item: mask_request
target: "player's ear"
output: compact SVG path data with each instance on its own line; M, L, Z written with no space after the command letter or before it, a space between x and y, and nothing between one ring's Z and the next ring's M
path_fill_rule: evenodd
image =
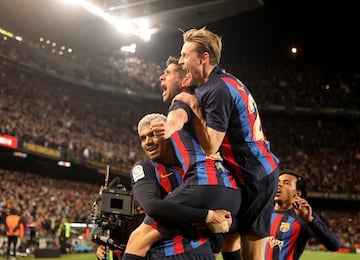
M190 86L191 81L192 77L190 72L188 71L187 71L185 76L182 80L182 85L183 87Z
M200 60L200 64L202 64L204 62L209 60L209 53L207 52L205 52L201 55Z

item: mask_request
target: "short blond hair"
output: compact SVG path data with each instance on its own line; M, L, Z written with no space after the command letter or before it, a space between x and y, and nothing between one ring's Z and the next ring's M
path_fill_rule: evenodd
M209 53L210 61L210 65L216 65L220 63L222 47L222 38L218 35L206 29L206 27L202 27L201 29L191 29L185 32L183 30L183 39L184 43L187 42L192 42L197 43L196 50L200 56L205 52Z
M156 113L152 113L144 116L138 123L137 130L138 130L138 134L140 134L140 130L145 127L149 126L152 120L159 119L164 120L162 121L166 122L166 116L164 114Z

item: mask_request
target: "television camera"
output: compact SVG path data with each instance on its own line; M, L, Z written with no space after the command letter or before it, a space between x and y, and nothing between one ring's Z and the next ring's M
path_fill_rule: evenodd
M105 178L105 183L104 187L100 189L100 191L93 204L92 215L92 221L95 226L91 233L92 237L92 241L98 244L103 245L112 250L118 249L123 250L127 241L128 234L126 229L129 221L130 223L134 215L133 196L121 183L119 177L115 177L108 185L109 175L109 166L107 166Z

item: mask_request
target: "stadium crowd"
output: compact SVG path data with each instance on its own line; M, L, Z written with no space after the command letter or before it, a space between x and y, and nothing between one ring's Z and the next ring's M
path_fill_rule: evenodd
M17 136L22 141L26 141L61 150L65 160L79 161L89 159L120 166L124 171L128 171L132 164L144 156L140 148L135 129L137 120L148 111L152 111L165 113L165 108L161 101L136 99L94 90L49 77L17 65L9 61L2 60L0 64L1 71L0 100L0 110L2 115L0 119L0 127L1 133ZM262 118L268 129L264 129L272 143L274 152L279 156L283 168L291 168L308 174L310 191L349 193L360 193L360 178L359 167L360 145L357 137L360 127L356 117L327 115L327 116L282 114L271 111L267 111Z
M55 245L58 244L56 233L64 217L67 217L71 222L82 223L89 222L89 217L91 212L92 206L99 189L99 185L86 183L82 183L60 179L53 179L28 172L20 172L4 169L0 169L0 177L2 181L0 197L0 221L1 241L5 241L5 219L10 209L14 209L20 214L24 227L25 235L21 242L26 243L27 247L34 249L39 243L40 238Z
M166 113L166 106L162 104L158 77L161 73L162 66L118 53L110 58L103 57L69 56L58 58L49 48L38 43L17 42L11 39L2 39L0 43L0 133L16 136L21 142L25 141L60 150L63 158L80 162L89 159L119 166L126 173L136 161L144 158L135 129L138 119L148 112ZM349 70L325 69L318 66L298 66L288 67L253 64L224 66L234 72L252 90L263 113L262 118L268 128L263 130L272 142L272 149L281 161L281 167L292 169L305 173L310 191L317 192L360 194L360 145L358 135L360 131L359 116L359 75ZM53 235L63 215L70 215L72 222L85 222L94 198L88 194L97 194L98 185L83 184L60 180L55 181L41 177L34 178L30 173L10 172L1 168L0 176L3 180L0 205L4 216L8 207L13 206L22 211L28 227L35 226L39 233ZM360 244L360 216L358 212L331 210L317 210L339 237L343 247L353 247ZM147 93L159 98L143 98Z
M359 90L360 78L359 71L345 64L340 64L336 66L326 66L319 64L306 64L297 62L295 56L292 66L285 64L261 64L248 61L241 64L225 64L221 66L231 71L248 85L261 106L278 105L310 107L315 108L334 108L354 110L359 110ZM109 89L113 91L126 90L125 93L144 92L157 95L159 91L158 77L162 72L164 65L146 61L135 56L119 51L110 56L79 53L65 53L60 56L51 45L44 42L19 42L13 39L5 37L0 42L0 55L22 64L26 64L34 69L44 71L55 77L59 77L91 87L102 89Z
M1 221L0 226L1 233L0 237L5 236L4 229L5 218L9 208L15 208L21 213L25 226L25 236L31 246L38 242L41 237L48 241L52 241L56 240L56 232L60 225L63 217L67 217L69 222L84 223L88 221L91 213L92 205L98 193L99 185L95 184L83 183L59 179L53 179L28 172L20 172L0 169L0 177L2 181L0 197L0 207ZM322 209L324 210L316 210L328 225L330 229L336 232L341 242L342 247L350 248L359 247L360 243L360 214L355 211L336 210ZM315 242L308 245L317 249L322 249Z

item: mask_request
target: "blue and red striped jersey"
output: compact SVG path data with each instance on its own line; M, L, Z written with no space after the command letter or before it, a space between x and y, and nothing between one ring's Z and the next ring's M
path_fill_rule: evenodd
M185 172L184 181L187 185L219 185L231 188L238 188L235 178L228 172L223 165L221 156L213 157L206 156L199 143L191 121L192 115L192 111L188 105L177 100L173 105L170 106L169 111L180 109L185 110L188 115L188 122L185 123L182 129L175 133L170 137L177 157L182 166L183 171Z
M215 130L226 133L222 144L220 148L220 152L224 160L224 164L237 179L240 183L244 185L253 179L258 180L272 173L278 166L278 159L270 150L270 144L263 131L260 115L255 100L245 85L235 77L217 66L210 75L208 82L197 88L195 94L200 102L203 109L207 126Z
M132 170L131 178L134 190L137 185L141 185L145 183L157 183L159 186L161 197L165 196L177 187L182 184L184 173L180 167L172 167L163 165L150 160L143 161L140 161L135 164ZM209 242L207 230L199 231L194 228L186 229L186 233L176 236L171 239L160 240L151 247L151 257L160 257L177 255L196 248ZM150 225L155 229L157 229L157 222L153 221Z
M310 223L305 222L295 213L294 209L283 211L273 211L271 219L271 226L270 235L267 239L265 254L265 260L295 260L300 258L310 237L315 237L330 250L335 251L339 249L339 241L335 234L328 229L317 214L313 212L314 220Z

